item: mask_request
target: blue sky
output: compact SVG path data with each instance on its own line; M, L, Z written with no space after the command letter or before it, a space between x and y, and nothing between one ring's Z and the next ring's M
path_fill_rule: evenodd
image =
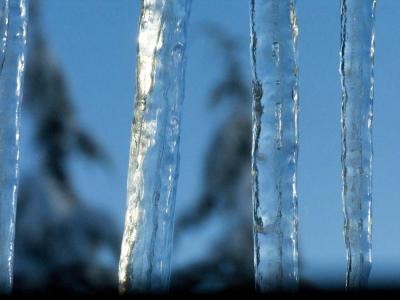
M79 160L71 166L77 188L90 203L110 212L122 228L125 200L125 189L130 137L130 128L135 90L135 63L137 27L140 2L136 0L43 0L44 28L54 54L65 71L80 121L108 151L113 161L111 171ZM340 87L339 74L340 0L298 0L297 5L299 32L300 100L300 147L298 171L298 182L301 254L304 264L303 276L320 285L326 280L335 280L340 283L344 281L345 253L342 233L343 221L341 194L340 131ZM373 261L371 283L378 282L384 278L400 284L400 189L400 143L398 134L400 103L398 99L400 80L400 44L399 25L400 0L387 0L378 2L376 14L376 52L374 116ZM208 89L214 80L220 79L222 62L199 31L201 25L208 22L218 24L237 37L240 48L240 58L250 81L248 0L194 0L188 35L188 59L186 89L181 142L181 168L178 188L177 213L182 213L201 188L199 181L203 156L209 140L224 114L223 107L214 112L207 110ZM30 159L26 155L22 161Z

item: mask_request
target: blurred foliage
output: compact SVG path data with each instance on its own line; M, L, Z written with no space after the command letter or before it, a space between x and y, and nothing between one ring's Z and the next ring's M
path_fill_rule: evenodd
M220 226L224 227L218 241L214 243L210 254L206 259L199 262L195 262L175 271L172 275L172 285L174 289L179 290L199 291L204 290L234 289L238 288L252 290L254 286L253 277L253 252L251 198L251 97L249 84L244 78L238 54L238 47L235 36L213 24L204 25L204 31L208 39L213 42L218 55L220 55L225 69L222 78L211 87L209 100L212 108L226 101L229 108L227 113L227 117L216 131L206 154L203 172L203 190L195 207L176 221L175 229L176 243L179 243L180 237L187 232L191 233L191 238L196 239L196 234L217 215Z
M14 286L16 292L60 290L67 290L71 292L86 292L103 289L115 290L117 286L117 269L120 246L120 233L113 221L109 217L85 205L72 184L69 163L73 155L80 154L85 158L97 162L108 160L105 152L94 140L89 133L82 129L78 124L65 78L57 62L53 57L42 31L39 0L30 0L30 19L28 31L28 50L23 103L24 119L30 118L32 125L29 130L33 131L36 144L31 150L36 152L26 160L38 156L38 161L33 170L21 174L17 212L15 248Z

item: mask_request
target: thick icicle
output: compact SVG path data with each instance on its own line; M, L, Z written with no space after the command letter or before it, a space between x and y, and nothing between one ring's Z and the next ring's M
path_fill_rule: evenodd
M347 264L346 285L347 289L359 289L367 286L371 265L371 202L372 172L371 168L373 152L372 153L373 81L374 37L375 0L341 0L341 61L340 68L342 87L342 155L343 199L345 222L344 231L347 255Z
M13 260L13 252L16 208L18 177L19 147L19 134L20 104L22 96L23 79L25 60L27 13L25 0L0 0L0 33L1 37L0 48L0 292L5 293L10 293L12 286Z
M292 290L298 288L297 215L296 173L298 146L298 128L297 124L298 108L298 96L297 37L298 31L293 0L251 0L250 4L251 26L251 50L253 73L253 136L252 161L254 220L254 233L255 269L256 289L262 292L274 290Z
M127 190L127 207L119 270L120 292L137 291L162 291L168 289L170 276L170 261L172 246L173 223L176 187L179 163L180 118L184 91L184 71L187 22L190 10L191 0L143 0L139 26L137 64L137 92L132 134Z

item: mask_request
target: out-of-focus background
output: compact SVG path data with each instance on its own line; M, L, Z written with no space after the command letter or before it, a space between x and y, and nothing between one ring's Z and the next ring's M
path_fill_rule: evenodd
M130 128L134 105L136 40L140 0L31 0L27 65L22 125L21 178L17 212L15 272L15 291L42 291L53 289L74 291L115 290L117 286L117 270L124 217L126 180L130 139ZM182 125L180 174L177 195L172 281L172 289L198 291L253 287L250 174L251 112L248 0L193 0L188 38L186 94ZM339 75L340 1L301 0L297 2L299 31L300 99L300 148L298 169L300 274L302 287L319 289L343 286L345 266L341 193L340 134L340 86ZM384 284L398 287L400 283L400 193L398 187L400 180L400 139L396 132L399 125L400 37L398 33L400 2L396 0L378 2L376 14L376 51L374 121L373 262L370 282L372 287Z

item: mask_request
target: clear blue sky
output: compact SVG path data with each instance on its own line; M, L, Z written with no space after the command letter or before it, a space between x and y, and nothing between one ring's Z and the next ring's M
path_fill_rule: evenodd
M81 124L93 133L110 154L114 163L111 172L81 161L72 166L75 181L81 193L92 203L109 211L122 227L125 202L125 192L131 122L134 96L136 39L139 8L139 0L43 0L44 27L52 49L66 73ZM343 220L341 196L340 133L340 85L338 69L339 61L340 0L298 0L297 7L299 28L300 80L300 147L298 173L298 184L300 223L300 249L304 263L303 276L318 284L327 279L344 282L345 254L342 232ZM400 105L398 88L400 83L400 37L398 30L400 23L400 0L382 0L377 4L374 124L373 258L371 282L378 282L384 278L400 284L400 194L400 142L398 133ZM178 192L177 212L184 210L200 189L198 178L201 173L202 159L210 137L224 114L223 109L211 114L206 106L207 92L211 83L222 75L220 57L215 57L207 39L199 35L199 27L206 22L218 23L236 36L241 47L241 59L249 77L249 21L247 0L193 0L192 13L188 35L188 64L181 148L181 168Z

